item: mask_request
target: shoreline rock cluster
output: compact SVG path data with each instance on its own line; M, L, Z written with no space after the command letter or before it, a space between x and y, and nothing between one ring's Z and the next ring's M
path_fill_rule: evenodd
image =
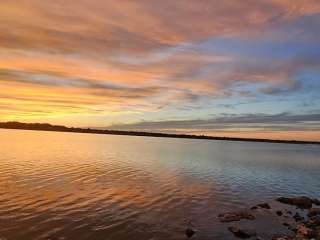
M292 233L290 234L280 234L272 236L271 240L320 240L320 206L320 200L311 198L304 196L299 197L280 197L274 200L283 204L294 206L298 210L303 211L302 215L297 211L294 215L291 210L286 209L282 210L276 210L275 213L278 217L285 216L292 219L293 223L289 223L288 221L285 221L281 224L285 227ZM252 221L256 219L254 212L255 210L260 209L271 210L271 206L267 203L261 203L252 207L248 210L239 211L233 212L228 212L218 215L219 220L224 223L227 223L244 220L248 220ZM263 240L254 229L241 228L234 226L229 226L228 229L235 237L243 239L250 239Z

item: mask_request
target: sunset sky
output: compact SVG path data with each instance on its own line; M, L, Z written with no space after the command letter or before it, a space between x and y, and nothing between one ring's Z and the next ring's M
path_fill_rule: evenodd
M0 121L45 122L70 126L108 128L126 130L143 130L159 132L202 134L224 136L257 137L283 139L320 140L320 0L312 0L119 0L0 0Z

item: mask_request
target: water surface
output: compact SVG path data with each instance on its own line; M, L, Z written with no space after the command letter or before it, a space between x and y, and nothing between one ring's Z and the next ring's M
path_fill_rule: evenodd
M280 196L306 195L320 198L320 147L315 145L298 145L266 143L237 142L121 136L13 130L0 130L0 239L14 240L61 239L93 239L122 240L126 239L149 240L174 240L185 239L184 231L190 221L197 232L193 239L234 239L226 228L230 225L220 223L216 215L225 211L246 208L262 201L270 201L273 208L277 208L278 204L270 200ZM284 230L277 227L279 219L270 217L270 224L266 225L258 216L256 228L263 237ZM254 223L244 222L243 224L251 225Z

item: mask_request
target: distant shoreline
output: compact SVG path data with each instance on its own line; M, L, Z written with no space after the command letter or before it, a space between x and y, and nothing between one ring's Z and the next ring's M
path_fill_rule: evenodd
M77 128L62 126L54 125L43 123L32 123L10 122L0 122L0 129L13 129L24 130L47 131L62 132L85 133L94 134L117 135L133 136L156 137L173 138L192 139L215 140L232 141L255 142L277 143L296 144L313 144L320 145L320 141L309 141L287 140L263 139L255 138L247 138L225 137L218 137L202 135L175 134L159 133L152 132L134 131L110 130L103 130L87 128Z

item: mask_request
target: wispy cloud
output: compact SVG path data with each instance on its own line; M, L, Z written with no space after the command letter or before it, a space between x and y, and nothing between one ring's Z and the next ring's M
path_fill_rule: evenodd
M136 123L112 125L108 128L115 129L156 130L161 131L171 129L176 131L180 129L185 130L187 129L192 130L196 129L199 130L226 130L230 128L268 128L285 130L294 129L304 130L308 129L313 130L320 130L320 114L304 114L298 115L287 113L282 113L280 114L256 114L234 115L230 115L207 119L185 120L161 121L144 121Z

